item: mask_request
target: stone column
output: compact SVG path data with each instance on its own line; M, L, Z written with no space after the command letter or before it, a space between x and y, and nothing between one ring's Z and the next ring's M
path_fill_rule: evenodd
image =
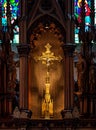
M27 109L28 107L28 56L30 49L29 45L25 44L27 45L24 44L22 44L18 46L18 50L20 58L20 108L22 108Z
M65 8L66 18L66 30L67 28L66 35L66 43L74 42L74 21L72 20L72 16L74 13L74 0L69 1L71 0L67 0L66 2L65 0L65 4L66 10Z
M65 85L64 94L64 98L65 102L64 100L64 107L65 105L64 109L69 110L72 108L73 108L73 93L74 83L74 79L73 64L73 52L75 48L75 45L69 43L69 44L62 45L62 46L64 53L64 77Z
M19 6L21 7L20 10L19 24L19 37L20 35L19 41L20 43L25 44L27 43L27 28L28 24L27 21L28 23L27 16L27 0L23 0L25 1L20 1Z

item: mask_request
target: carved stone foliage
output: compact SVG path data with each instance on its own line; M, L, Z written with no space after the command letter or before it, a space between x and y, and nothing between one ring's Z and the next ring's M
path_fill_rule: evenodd
M96 128L96 120L94 119L71 119L55 120L39 120L33 119L35 120L31 119L23 119L25 118L21 119L22 118L16 119L17 118L13 119L13 118L10 119L6 118L8 119L3 120L5 119L1 119L0 122L0 129L13 129L11 130L17 129L19 130L20 128L20 130L25 128L26 129L30 130L34 129L41 130L50 130L50 129L54 130L58 128L59 129L66 129L70 130L68 129L75 130L75 129L80 130L78 129L83 130L85 129L88 130L86 129L91 130L95 130Z
M35 46L34 40L35 41L40 37L42 33L44 33L48 31L54 33L55 36L59 38L58 39L62 42L64 38L62 37L64 37L61 32L59 28L55 25L55 23L46 24L44 25L43 23L39 23L38 25L33 31L30 37L30 42L31 48L34 48Z
M31 118L32 114L32 112L30 110L26 109L20 109L16 106L13 112L13 118L22 118L26 119L27 118Z

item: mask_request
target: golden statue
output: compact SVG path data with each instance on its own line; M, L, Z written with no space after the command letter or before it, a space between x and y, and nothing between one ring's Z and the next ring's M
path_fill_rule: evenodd
M53 99L51 99L50 90L50 78L49 71L50 65L52 65L54 61L59 61L59 63L62 59L62 57L60 56L56 57L58 56L55 56L53 52L51 52L50 48L52 47L48 42L45 46L46 50L44 53L43 51L41 56L38 56L33 58L37 61L41 61L43 65L44 63L47 67L46 79L45 84L45 91L44 98L42 100L42 117L45 117L45 119L50 119L48 118L53 117Z

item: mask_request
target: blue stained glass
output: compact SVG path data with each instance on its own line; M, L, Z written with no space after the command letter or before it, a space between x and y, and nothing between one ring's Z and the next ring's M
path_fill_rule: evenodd
M2 25L2 30L6 32L7 30L7 23L8 25L7 20L7 0L0 0L0 11L2 16L1 20L3 21L1 21ZM19 15L19 0L9 0L10 6L10 10L11 16L10 21L11 19L11 24L13 24L15 20L16 20ZM19 38L19 28L17 24L14 28L13 33L14 31L14 39L15 37L16 34L16 39L15 39L12 40L16 42L17 40L18 42L17 36L17 34Z
M94 5L95 9L95 17L94 22L96 26L96 0L95 1Z
M80 39L78 38L77 38L81 24L82 24L82 0L74 0L74 12L75 18L78 24L76 25L75 30L75 34L77 39ZM91 0L85 0L84 4L85 10L85 32L88 31L89 31L91 24L91 16L90 18L91 12ZM75 40L78 44L79 41L76 41L76 38Z
M82 0L75 0L74 5L74 9L75 15L79 23L83 22L82 21ZM90 16L91 12L91 0L85 0L85 6L84 4L85 10L85 24L88 24L86 25L91 24L91 20Z

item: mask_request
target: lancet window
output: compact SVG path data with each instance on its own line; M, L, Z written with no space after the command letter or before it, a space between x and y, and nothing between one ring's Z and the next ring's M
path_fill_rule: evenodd
M84 27L84 30L85 32L90 31L91 27L92 29L94 25L95 22L96 24L96 13L94 13L94 10L96 12L96 0L74 0L74 13L75 27L75 43L80 43L79 38L79 33L82 26Z
M10 27L11 27L12 30L13 28L14 37L13 35L13 40L10 41L10 42L15 44L16 42L16 44L19 43L19 29L17 19L19 15L19 0L0 0L0 30L3 32L7 32ZM2 39L0 39L1 44L2 43Z

